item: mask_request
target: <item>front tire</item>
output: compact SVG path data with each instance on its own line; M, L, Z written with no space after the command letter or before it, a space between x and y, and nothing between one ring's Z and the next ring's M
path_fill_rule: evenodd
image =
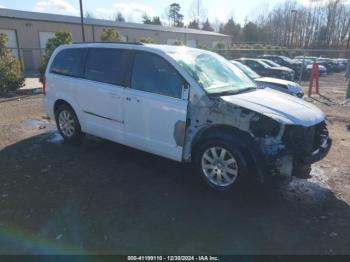
M223 141L218 139L212 139L205 142L198 147L195 157L195 165L197 173L199 173L204 181L211 187L217 190L224 191L230 190L241 182L244 171L243 160L242 156L233 144L227 141Z
M59 132L65 140L66 141L70 143L76 143L80 141L83 135L79 121L73 109L69 106L65 104L59 106L55 113L56 122L57 128Z

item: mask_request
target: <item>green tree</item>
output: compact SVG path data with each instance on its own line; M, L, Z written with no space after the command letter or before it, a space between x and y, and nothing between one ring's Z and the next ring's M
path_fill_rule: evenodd
M101 41L104 42L118 42L122 40L122 37L119 32L111 28L104 28L101 35Z
M176 3L172 3L169 7L168 16L169 20L172 21L172 25L178 27L182 27L184 26L183 21L184 16L181 13L181 8L180 4Z
M46 45L39 70L40 76L40 81L43 82L43 78L45 73L48 62L51 56L55 49L61 45L66 44L71 44L72 42L72 36L70 32L62 31L56 31L54 37L50 39L49 39Z
M142 20L143 24L151 24L152 21L150 17L145 13L142 17Z
M9 91L14 91L22 87L24 83L24 79L22 70L21 65L18 59L14 57L10 50L6 46L8 40L6 35L0 33L0 95L5 93Z
M162 25L160 18L161 17L156 16L152 18L150 17L146 14L144 14L142 18L143 22L143 24L149 24L158 25Z
M244 38L246 42L257 42L259 39L259 28L256 24L252 22L248 22L243 28L243 32Z
M216 44L214 48L215 49L225 49L226 46L225 45L223 42L220 42Z
M141 39L140 37L140 42L145 43L155 43L155 40L153 38L147 37L142 37Z
M211 25L208 19L209 18L207 18L202 27L202 30L207 31L214 31L214 30Z
M196 29L200 29L199 24L197 20L193 20L189 22L188 28Z
M162 25L162 23L159 16L155 16L154 18L153 16L152 23L152 24L157 25Z
M116 14L115 21L118 22L125 22L126 21L124 17L121 12L119 12Z
M87 12L89 11L85 12L85 18L94 19L95 17L93 13L91 12Z
M220 26L220 33L221 33L232 36L232 42L235 41L237 41L241 39L241 28L240 24L237 24L235 23L233 18L232 17L228 20L227 24L226 22L223 26Z

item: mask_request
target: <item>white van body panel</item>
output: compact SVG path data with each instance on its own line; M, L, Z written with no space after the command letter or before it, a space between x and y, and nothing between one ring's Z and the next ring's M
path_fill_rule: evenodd
M75 45L63 45L56 49L51 58L48 64L46 74L46 95L44 98L44 106L47 113L50 117L54 118L54 105L56 101L63 100L70 104L73 108L78 117L83 132L90 134L148 152L171 159L178 161L182 161L183 146L176 144L174 131L176 124L180 121L185 123L187 115L187 98L183 99L178 99L157 94L134 90L128 87L122 87L81 78L69 77L50 73L49 69L55 56L62 50L68 48L110 48L135 49L156 54L164 58L182 74L184 71L174 60L169 57L161 50L140 45L141 46L110 44L77 44ZM194 82L186 73L184 77L189 83Z
M123 143L124 141L124 134L123 98L124 88L119 86L83 79L74 79L77 95L77 99L84 123L85 128L85 132L111 140L116 142Z
M184 123L186 122L187 108L187 101L174 98L131 89L125 89L124 115L125 119L124 127L126 143L131 146L139 148L143 150L175 160L180 161L182 160L182 146L177 146L175 139L175 127L177 122L181 121Z
M242 131L249 132L249 120L260 114L267 116L278 121L282 125L298 125L309 127L324 121L325 116L318 108L304 101L285 94L266 90L260 90L212 99L189 73L182 67L168 54L172 50L181 50L186 47L167 46L95 43L96 44L78 44L62 46L56 49L49 62L46 73L46 95L44 99L45 110L49 116L53 117L55 101L63 100L70 104L77 115L83 132L91 134L119 143L171 159L179 161L191 161L192 143L202 130L213 125L226 125L235 127L240 126ZM54 58L60 51L68 48L112 48L128 50L138 50L156 54L164 58L176 69L189 85L189 97L184 97L180 99L133 89L129 86L121 87L80 78L68 77L50 73L49 69ZM177 129L179 123L184 127L179 131L183 137L183 141L179 143ZM250 109L248 114L242 114L243 109ZM207 117L216 116L211 119Z

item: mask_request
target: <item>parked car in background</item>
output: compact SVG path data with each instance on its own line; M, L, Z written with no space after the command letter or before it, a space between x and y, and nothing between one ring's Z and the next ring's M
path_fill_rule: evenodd
M327 69L327 73L336 72L340 72L346 69L347 61L346 59L335 59L323 57L305 56L306 57L300 56L296 56L294 59L298 61L302 61L304 57L306 61L307 60L311 60L313 62L311 63L316 62Z
M271 61L273 60L265 59L260 59L260 60L269 65L272 67L283 67L281 65L277 64L278 63Z
M236 61L238 61L246 65L261 76L278 78L292 81L294 80L294 76L295 74L293 70L288 68L282 67L272 67L259 59L245 58L236 59Z
M259 58L264 59L272 60L274 62L282 66L287 67L294 70L296 78L298 78L300 75L302 69L303 71L302 63L300 62L294 61L291 59L285 56L273 55L261 55L263 56L259 56Z
M276 78L266 77L262 77L247 66L237 61L233 60L231 60L232 63L241 70L250 78L255 81L258 86L262 88L269 88L285 93L301 98L304 96L304 93L301 86L298 84L294 82L286 80Z
M348 60L343 58L337 58L339 59L335 59L340 63L343 64L343 65L346 70L347 63L348 65Z
M157 155L180 162L192 162L198 174L209 185L218 190L229 190L249 176L263 182L279 177L291 177L310 178L311 164L325 157L331 148L332 141L329 137L324 114L316 106L298 98L268 89L261 89L239 69L220 55L208 51L180 46L174 46L122 43L82 43L80 44L62 45L56 49L51 57L46 70L44 82L44 108L49 117L55 119L59 132L67 142L76 143L87 133Z
M311 72L314 62L314 61L310 59L306 59L306 57L303 61L303 59L296 59L296 58L292 60L294 60L298 61L302 63L306 66L306 70L304 71L305 75L305 77L303 77L303 79L311 77L310 76ZM327 68L324 66L319 64L319 75L322 76L326 76L327 74Z
M336 67L336 71L339 72L344 71L346 69L347 63L344 63L344 60L340 59L332 59L334 63L335 61Z
M327 58L317 58L316 61L319 65L322 65L326 67L328 72L333 72L337 71L337 63L331 59Z

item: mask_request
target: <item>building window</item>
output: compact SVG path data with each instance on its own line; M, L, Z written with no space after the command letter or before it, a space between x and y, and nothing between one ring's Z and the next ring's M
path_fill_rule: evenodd
M14 30L10 30L0 29L0 33L5 34L7 37L7 47L12 50L13 55L19 58L19 52L17 44L17 38L16 31Z
M49 39L54 37L55 35L55 33L53 32L39 32L39 39L40 43L40 47L43 51L46 47L46 45Z

